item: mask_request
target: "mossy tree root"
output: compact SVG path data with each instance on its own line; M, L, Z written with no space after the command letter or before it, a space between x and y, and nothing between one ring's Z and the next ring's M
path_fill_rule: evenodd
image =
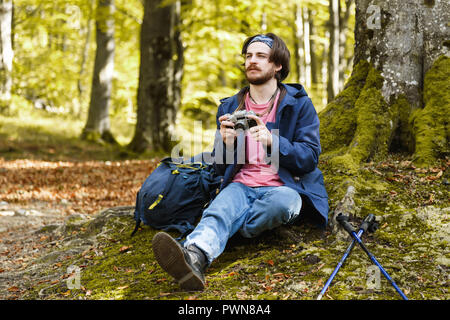
M380 156L386 156L390 142L393 136L393 130L398 115L397 108L392 108L387 104L382 95L381 90L383 83L383 78L378 70L374 69L367 61L361 61L354 69L352 76L342 92L319 115L321 123L321 138L324 151L324 158L329 160L333 167L342 171L356 172L361 162Z
M366 61L361 61L355 66L351 77L342 91L319 115L321 123L321 140L323 151L322 159L328 162L334 169L352 174L356 173L362 163L366 161L377 161L384 158L390 152L406 151L414 155L413 159L416 165L423 166L431 165L438 159L449 155L449 144L450 130L448 124L448 115L450 111L450 58L444 55L437 59L425 76L423 97L425 107L414 111L404 94L390 97L387 102L382 93L383 84L385 80L380 72Z
M426 74L424 80L424 90L423 97L425 105L423 109L419 109L412 113L410 120L413 130L415 138L415 149L414 162L420 166L426 166L435 162L437 158L443 158L450 155L450 129L448 121L450 112L450 58L444 55L435 61L433 65Z

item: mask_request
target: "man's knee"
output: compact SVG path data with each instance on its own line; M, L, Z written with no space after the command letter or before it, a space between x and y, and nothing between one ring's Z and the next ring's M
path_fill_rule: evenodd
M271 229L291 222L297 217L300 211L302 203L300 195L293 189L284 186L275 188L267 193L263 198L255 201L251 210L240 232L245 237L253 237L259 234L263 231Z
M290 220L299 214L302 204L302 200L298 192L291 188L285 186L281 186L272 190L270 195L268 195L268 200L272 212L284 214L288 220Z

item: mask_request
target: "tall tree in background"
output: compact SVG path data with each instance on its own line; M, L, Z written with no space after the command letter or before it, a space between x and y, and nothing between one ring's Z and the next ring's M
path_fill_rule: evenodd
M12 43L12 24L13 0L0 0L0 112L4 112L8 109L11 99L12 75L13 52Z
M353 55L347 52L351 50L353 53L353 48L347 45L347 40L349 33L349 21L353 7L354 0L345 0L345 10L342 10L341 2L339 2L339 91L343 90L345 79L345 73L351 66Z
M78 97L78 105L81 105L86 88L83 84L83 79L85 76L86 70L86 66L88 61L89 55L90 43L92 28L92 23L95 4L95 0L89 0L88 3L89 10L87 18L86 28L82 31L85 33L84 43L82 47L80 67L79 73L79 77L77 81ZM81 108L78 107L74 110L76 118L80 116Z
M92 85L90 102L87 121L82 134L82 138L95 141L102 140L111 143L116 143L110 129L109 109L111 101L112 84L114 68L114 55L115 51L114 30L114 13L115 9L114 0L98 0L96 16L96 41L97 45Z
M134 136L128 148L139 153L148 150L169 151L172 144L171 140L174 130L176 115L180 105L181 89L181 80L183 72L183 49L179 30L180 18L180 1L165 4L163 0L145 0L144 9L144 16L141 28L141 58L139 76L139 82L137 102L137 121Z
M449 155L449 145L450 129L448 123L448 115L450 111L450 68L449 47L450 29L447 24L450 19L450 3L445 0L424 1L420 0L392 0L388 2L377 2L369 0L356 0L355 51L353 74L344 89L319 115L321 122L321 140L324 151L328 153L332 164L341 169L356 170L361 162L380 158L391 152L405 151L414 154L415 165L430 165L438 158Z
M329 24L330 42L328 56L328 79L327 86L328 102L334 99L339 91L339 66L340 52L339 48L340 32L339 22L340 18L339 13L339 0L329 0L329 13L330 15Z

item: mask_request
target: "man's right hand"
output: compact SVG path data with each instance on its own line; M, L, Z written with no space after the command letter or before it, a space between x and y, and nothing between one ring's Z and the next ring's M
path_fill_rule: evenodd
M233 145L236 138L237 134L234 128L234 123L230 121L228 121L228 115L223 115L218 119L220 123L220 131L223 141L227 146L231 146Z

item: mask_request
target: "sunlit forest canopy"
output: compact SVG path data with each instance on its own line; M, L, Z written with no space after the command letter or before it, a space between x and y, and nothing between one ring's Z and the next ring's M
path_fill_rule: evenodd
M184 61L180 110L177 117L179 124L184 125L195 119L203 121L205 130L214 128L214 117L219 99L232 95L245 84L242 68L243 59L240 53L243 41L249 36L259 33L273 32L283 38L291 51L291 72L285 83L298 82L304 85L319 112L327 104L327 88L329 64L330 30L330 18L329 1L269 0L254 1L220 0L215 1L192 0L181 2L181 22L180 29L183 46ZM14 4L12 28L12 38L14 54L12 84L12 112L18 112L25 104L54 113L66 114L84 123L88 111L96 46L96 20L98 2L94 0L53 1L41 0L16 0ZM137 98L140 58L140 35L144 12L143 1L133 0L114 0L114 23L115 56L110 113L113 130L126 125L131 128L136 121ZM340 1L341 26L340 35L340 89L352 69L354 10L353 1ZM131 138L132 129L127 129L118 140L122 143ZM176 2L168 0L165 4Z

